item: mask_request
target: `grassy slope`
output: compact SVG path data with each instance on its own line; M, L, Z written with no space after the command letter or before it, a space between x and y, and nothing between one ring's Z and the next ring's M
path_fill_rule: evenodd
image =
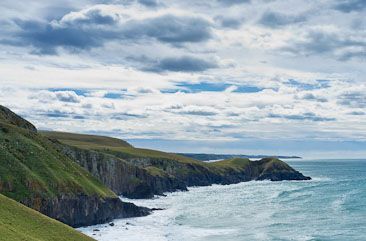
M110 137L98 136L94 135L78 134L62 132L41 131L43 134L50 138L57 139L62 142L64 142L70 145L77 146L81 148L95 148L126 147L132 147L128 142L115 138Z
M111 153L116 152L123 153L127 158L140 157L161 158L175 160L185 163L196 163L200 164L202 162L186 157L174 154L149 149L135 148L128 143L122 140L114 138L102 136L89 135L70 133L61 132L43 131L39 132L49 138L53 138L65 144L73 146L84 149L89 149L96 150L107 151Z
M51 197L62 194L70 195L83 193L89 195L94 195L104 197L114 197L115 195L112 191L104 186L90 174L71 160L57 152L52 143L46 138L34 132L4 123L0 119L0 193L19 201L33 197Z
M9 109L1 105L0 106L0 120L3 122L27 129L35 132L37 131L34 125L29 122L26 120L20 117Z
M0 194L0 241L15 241L19 240L36 241L47 240L62 241L78 240L82 241L93 240L70 227L48 217Z

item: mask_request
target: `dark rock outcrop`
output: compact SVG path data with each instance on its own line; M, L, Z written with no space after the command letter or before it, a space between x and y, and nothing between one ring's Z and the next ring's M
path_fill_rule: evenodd
M60 221L73 227L79 227L92 225L109 222L116 218L123 218L145 216L150 213L150 209L142 207L139 207L131 203L123 202L118 198L110 198L110 197L103 199L99 197L83 195L73 196L64 195L57 198L39 198L29 199L22 202L23 204L36 210L50 217Z

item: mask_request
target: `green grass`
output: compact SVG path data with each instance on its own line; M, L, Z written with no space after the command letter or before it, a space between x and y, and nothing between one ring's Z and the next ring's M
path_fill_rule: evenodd
M149 166L145 168L149 173L150 174L154 176L164 177L168 176L166 175L168 174L161 169L154 166Z
M230 168L235 170L239 170L239 171L244 169L252 162L247 158L232 158L234 159L229 159L215 162L209 163L207 163L207 165L212 167L225 169Z
M68 226L50 218L0 194L0 241L16 241L20 240L27 241L51 241L49 240L58 241L91 241L92 239Z
M141 157L156 158L160 158L174 160L184 163L194 163L201 164L202 162L186 157L178 155L150 149L135 148L129 144L125 141L118 139L109 137L88 135L71 133L60 132L44 131L39 132L49 138L57 139L59 141L64 144L84 149L97 150L112 154L116 154L118 153L121 158L134 158Z
M35 126L26 120L17 115L13 112L7 108L1 105L0 106L0 121L10 124L15 125L22 128L34 131L36 131L36 130Z
M282 171L293 171L295 170L286 163L276 158L265 158L260 161L260 162L264 163L264 170L267 171L273 172Z
M128 142L115 138L109 137L92 135L78 134L62 132L41 131L40 133L41 133L50 138L56 139L66 144L86 149L100 148L119 147L132 147Z
M67 195L80 194L93 195L103 197L115 197L114 193L102 184L89 173L73 161L57 151L52 143L47 138L34 132L28 130L4 123L0 121L0 193L19 201L29 198L36 197L53 197L63 194Z

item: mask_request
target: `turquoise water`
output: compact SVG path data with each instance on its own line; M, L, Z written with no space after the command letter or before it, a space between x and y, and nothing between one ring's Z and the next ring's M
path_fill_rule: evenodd
M151 200L129 200L139 205L166 208L147 217L116 220L114 227L100 225L79 229L83 232L99 240L206 240L334 240L348 241L353 240L366 240L366 160L319 160L315 161L287 161L296 169L312 177L313 181L255 182L255 181L226 186L216 185L206 187L190 188L190 192L178 192ZM100 229L99 233L92 231L96 228Z

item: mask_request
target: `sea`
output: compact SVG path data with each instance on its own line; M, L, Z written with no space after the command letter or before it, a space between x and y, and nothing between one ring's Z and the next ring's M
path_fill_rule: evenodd
M121 199L146 207L163 209L145 217L114 220L114 227L107 224L91 226L77 229L87 235L102 241L197 241L282 240L325 241L329 240L350 241L355 240L366 241L366 160L288 160L287 163L304 174L312 177L312 181L283 181L279 182L263 181L253 181L230 185L215 185L204 187L190 187L188 192L181 192L167 193L166 197L162 196L147 200Z

